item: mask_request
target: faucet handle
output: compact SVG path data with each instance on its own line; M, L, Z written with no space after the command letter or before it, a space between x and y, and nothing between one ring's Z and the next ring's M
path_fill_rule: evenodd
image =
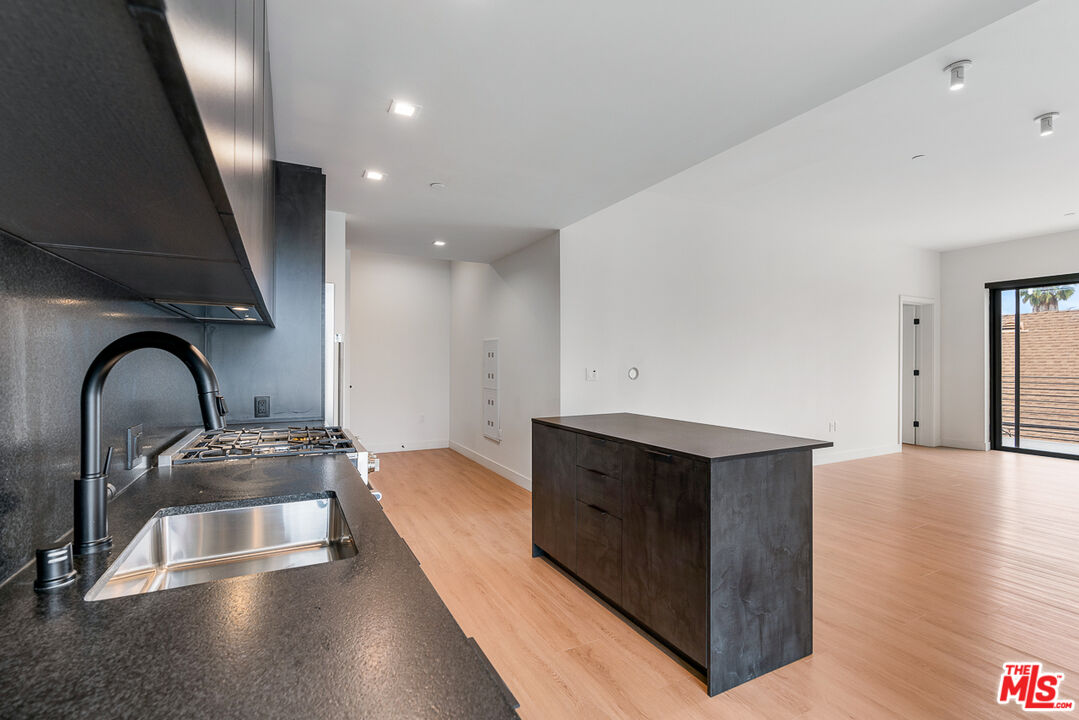
M114 449L112 446L109 446L107 450L104 462L102 468L101 472L102 476L107 477L109 473Z
M226 416L229 412L228 406L223 396L217 395L215 399L217 404L218 410L221 416Z

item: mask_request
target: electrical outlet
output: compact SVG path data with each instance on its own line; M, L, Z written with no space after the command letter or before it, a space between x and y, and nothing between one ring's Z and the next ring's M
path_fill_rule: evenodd
M270 396L254 396L254 417L270 417Z
M593 381L598 381L598 369L594 368L586 368L585 373L585 380L595 382Z
M829 420L828 425L828 429L829 433L834 433L838 431L838 424L837 420Z

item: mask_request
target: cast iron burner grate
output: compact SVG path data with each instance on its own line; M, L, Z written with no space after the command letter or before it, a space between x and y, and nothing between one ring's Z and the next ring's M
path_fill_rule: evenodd
M174 456L172 463L177 464L257 457L274 457L354 452L355 448L340 427L309 427L305 426L282 429L252 428L214 430L203 433Z

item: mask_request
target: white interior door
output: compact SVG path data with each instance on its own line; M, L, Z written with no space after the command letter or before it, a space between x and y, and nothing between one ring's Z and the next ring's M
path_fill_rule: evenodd
M902 442L908 444L917 444L917 428L914 423L919 421L918 408L919 375L914 374L919 368L918 355L919 325L915 323L919 315L919 306L905 304L903 308L902 331L902 358L901 379L902 389L901 400L902 404L901 429Z

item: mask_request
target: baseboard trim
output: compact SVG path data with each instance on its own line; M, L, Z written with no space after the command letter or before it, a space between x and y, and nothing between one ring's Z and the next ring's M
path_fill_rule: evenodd
M412 443L376 444L369 445L364 444L368 451L378 454L387 454L397 452L404 452L420 450L441 449L449 448L449 440L436 440L434 441L428 441Z
M531 479L459 443L450 441L449 448L520 486L525 489L531 491Z
M833 448L814 451L814 465L822 465L861 459L902 452L902 444L897 443L875 447L846 450L837 450Z
M956 438L942 438L941 445L946 447L980 451L987 451L991 450L991 444L982 440L975 441Z
M897 443L873 447L845 450L825 449L814 451L813 465L822 465L861 459L897 453L902 452L902 444ZM457 442L450 441L447 447L522 487L531 491L531 479ZM945 440L942 445L950 447L959 447ZM408 449L422 449L415 446Z

